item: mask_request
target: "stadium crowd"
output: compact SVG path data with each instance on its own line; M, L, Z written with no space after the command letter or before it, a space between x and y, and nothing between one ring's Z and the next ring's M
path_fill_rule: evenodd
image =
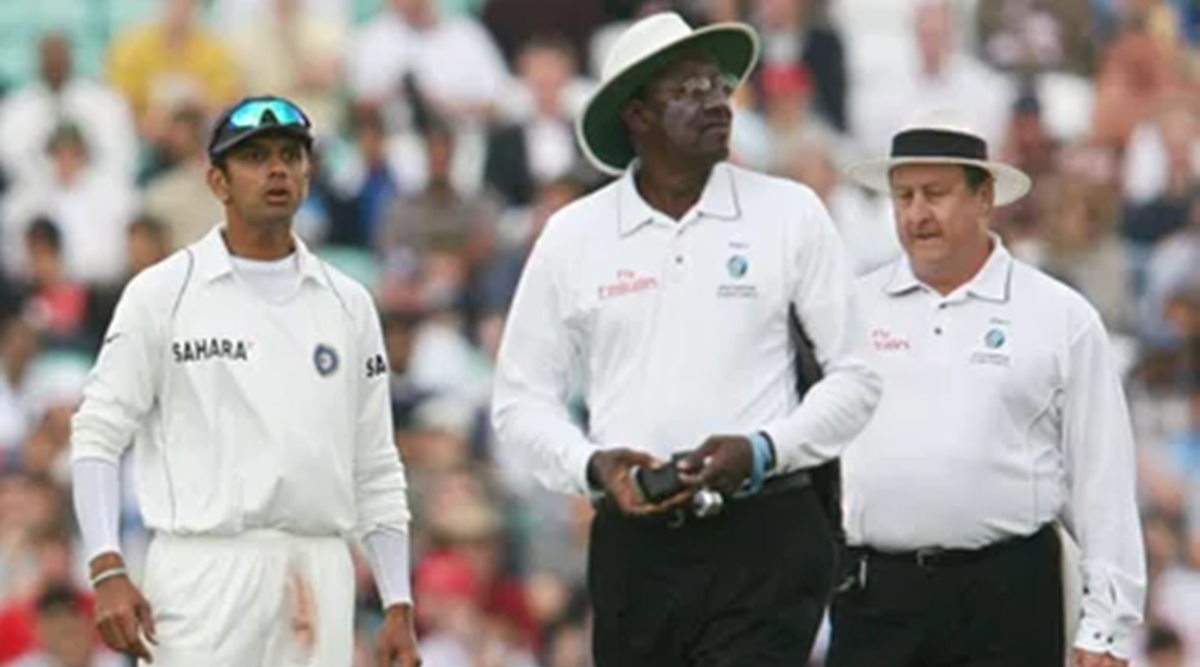
M828 205L861 274L899 254L888 203L845 182L840 168L858 156L884 154L891 133L919 109L963 108L989 138L996 154L1035 177L1034 196L1002 211L996 230L1014 253L1082 291L1100 309L1120 354L1137 437L1140 490L1151 577L1148 616L1136 665L1200 667L1200 5L1183 0L165 0L56 0L52 3L6 3L0 41L21 40L29 67L8 73L0 113L0 666L91 667L127 664L91 640L90 599L68 490L70 417L123 285L135 273L203 235L221 216L205 182L205 143L213 112L243 94L272 92L294 99L311 114L319 136L311 191L298 219L298 232L320 254L370 287L382 311L391 370L397 446L407 466L414 513L414 588L423 655L429 667L585 667L588 663L588 603L583 588L590 504L542 492L517 453L498 448L487 422L491 367L505 314L531 245L551 212L604 182L577 151L571 120L596 80L612 35L638 15L673 7L697 24L737 19L755 24L763 40L762 64L736 98L733 160L810 185ZM370 640L381 610L366 566L359 568L360 667L371 665ZM147 540L128 479L123 535L133 564ZM98 32L94 13L137 5ZM105 33L97 59L81 58L78 44ZM78 8L44 21L40 4Z

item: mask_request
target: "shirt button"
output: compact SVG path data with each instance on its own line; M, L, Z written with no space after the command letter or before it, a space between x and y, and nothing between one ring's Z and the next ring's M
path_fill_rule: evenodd
M934 328L934 333L939 336L942 335L942 329L940 326Z
M682 255L676 255L675 260L676 264L682 264L684 261L684 256Z

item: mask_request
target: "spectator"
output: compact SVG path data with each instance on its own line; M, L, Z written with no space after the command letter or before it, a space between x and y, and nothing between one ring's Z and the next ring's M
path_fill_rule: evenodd
M832 25L816 23L813 18L816 0L756 0L756 11L763 44L762 68L766 70L800 68L810 77L813 99L813 112L837 132L845 132L850 128L847 111L848 79L845 51L840 34ZM759 89L765 95L764 80L760 80Z
M863 275L890 262L899 256L901 249L889 203L886 199L871 196L853 184L841 178L832 141L829 135L815 133L792 144L791 157L783 174L812 188L825 204L845 244L854 275Z
M263 11L242 19L233 26L230 43L245 89L252 91L268 91L293 100L308 112L318 136L325 137L333 135L341 120L336 93L343 71L343 55L348 44L348 25L336 12L314 8L312 0L269 0Z
M334 166L330 169L330 187L340 197L348 202L353 211L352 219L331 229L327 242L336 245L372 249L386 221L387 212L405 185L393 160L392 149L386 119L378 106L368 103L360 103L352 106L348 114L348 142L330 160Z
M980 35L981 49L990 63L1003 69L1019 71L1065 71L1081 75L1090 75L1094 72L1097 46L1092 39L1096 33L1092 7L1078 0L981 0L975 22Z
M126 264L124 276L121 280L105 285L93 285L89 291L86 323L87 341L94 352L98 352L119 298L129 280L146 268L166 258L173 248L169 231L163 223L154 217L143 214L132 222L127 229L126 240Z
M28 316L38 331L54 342L70 344L82 335L87 303L87 288L81 283L70 279L66 274L64 263L62 234L57 225L45 218L37 218L28 228L25 235L26 253L29 260L30 293L27 308Z
M1150 116L1157 107L1163 94L1179 85L1177 54L1162 47L1143 21L1132 18L1122 22L1119 33L1102 58L1095 82L1096 95L1092 123L1092 139L1095 143L1117 149L1123 149L1135 128Z
M38 648L14 663L11 667L123 667L126 663L124 659L87 639L94 637L91 600L68 585L49 586L36 601L36 633Z
M794 64L782 65L769 65L762 69L759 79L759 89L761 93L761 105L768 133L769 149L768 169L774 173L786 173L788 164L805 143L823 142L831 146L837 141L837 131L823 120L815 115L811 110L814 92L811 72L802 66Z
M133 179L137 167L138 147L136 132L128 103L112 89L98 82L75 75L72 46L68 36L58 33L43 35L38 47L38 79L12 93L0 106L0 163L12 179L19 180L36 179L46 167L44 149L56 128L63 123L75 124L93 150L96 162L100 168L116 177Z
M41 342L34 327L25 318L9 314L0 326L0 470L16 467L19 451L25 439L34 427L36 411L29 381L32 362L39 352ZM4 588L0 585L0 594Z
M185 103L198 104L211 113L235 99L241 86L231 53L219 37L200 24L197 0L167 0L163 4L163 13L158 21L133 27L118 35L109 48L108 75L111 82L126 98L132 106L142 140L154 146L162 142L168 121L176 107Z
M489 133L484 182L505 199L506 203L513 206L528 206L541 185L582 168L582 158L575 144L572 123L589 86L579 80L574 54L569 44L559 40L544 39L530 41L522 47L517 59L519 82L505 103L508 122Z
M193 104L186 104L173 111L161 145L165 168L146 183L144 197L146 213L167 225L169 236L173 242L172 250L182 248L199 240L215 225L220 223L223 217L222 205L212 194L207 185L208 160L205 144L208 132L208 122L204 110Z
M1145 647L1146 667L1187 667L1186 658L1183 643L1177 632L1168 626L1153 625L1146 634Z
M107 172L94 161L92 152L77 125L61 125L52 135L46 148L52 168L48 177L19 182L5 202L4 238L8 241L8 269L15 279L27 278L28 258L24 256L22 239L27 225L41 215L53 220L62 233L62 248L66 275L73 279L89 282L102 282L115 279L119 274L124 261L123 235L125 227L133 216L138 196L131 185Z
M1012 83L960 48L955 38L954 6L947 0L920 0L914 3L911 18L917 52L917 66L896 65L887 73L873 71L870 83L861 81L851 89L850 97L853 110L850 125L862 151L868 154L888 154L891 136L918 113L944 108L962 109L967 117L972 118L988 145L999 146L1008 120L1010 105L1015 96Z
M419 281L422 307L439 309L453 308L463 303L470 279L481 267L492 248L500 205L490 194L471 195L462 192L451 182L451 167L456 147L454 134L446 125L434 125L429 128L425 137L428 169L428 181L423 191L402 197L394 202L377 243L378 252L386 258L395 258L408 253L421 258L419 271L408 278Z
M405 75L412 74L419 89L431 102L436 114L454 121L488 118L508 85L508 73L502 56L486 30L474 19L466 16L441 16L434 0L391 0L390 9L365 25L354 39L349 62L348 81L351 92L357 100L379 103L391 101L400 90Z

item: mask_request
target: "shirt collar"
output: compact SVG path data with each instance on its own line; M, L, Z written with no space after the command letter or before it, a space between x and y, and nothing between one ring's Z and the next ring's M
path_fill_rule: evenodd
M965 289L966 293L979 298L1003 303L1008 300L1012 265L1012 258L999 236L993 233L991 236L993 248L986 262L979 272L958 291ZM890 295L897 296L918 288L923 285L913 272L908 256L904 256L894 264L892 275L884 287L884 291Z
M967 292L976 297L997 302L1006 302L1009 297L1009 291L1012 262L1011 256L997 235L992 233L993 249L985 265L967 285Z
M736 188L734 171L725 163L720 163L714 167L695 208L702 216L727 221L735 221L741 219L741 209ZM632 166L624 172L618 187L619 228L622 235L628 234L651 222L664 216L649 205L641 196L636 186L635 177L639 164L636 159Z
M231 257L223 236L226 224L220 224L215 227L193 246L195 255L197 275L206 282L214 281L222 277L233 274L234 269ZM311 280L323 285L328 283L321 265L321 261L311 252L303 241L293 233L292 235L301 275L304 280Z

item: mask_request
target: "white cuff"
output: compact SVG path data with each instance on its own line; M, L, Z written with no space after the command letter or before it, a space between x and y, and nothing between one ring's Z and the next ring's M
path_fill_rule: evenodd
M385 609L396 604L412 602L410 575L410 547L408 534L392 529L381 528L368 533L363 539L364 553L371 566L379 594Z
M1075 648L1085 651L1102 655L1109 654L1123 660L1129 660L1133 653L1135 639L1132 632L1127 630L1104 623L1098 619L1084 617L1081 622L1074 643Z

